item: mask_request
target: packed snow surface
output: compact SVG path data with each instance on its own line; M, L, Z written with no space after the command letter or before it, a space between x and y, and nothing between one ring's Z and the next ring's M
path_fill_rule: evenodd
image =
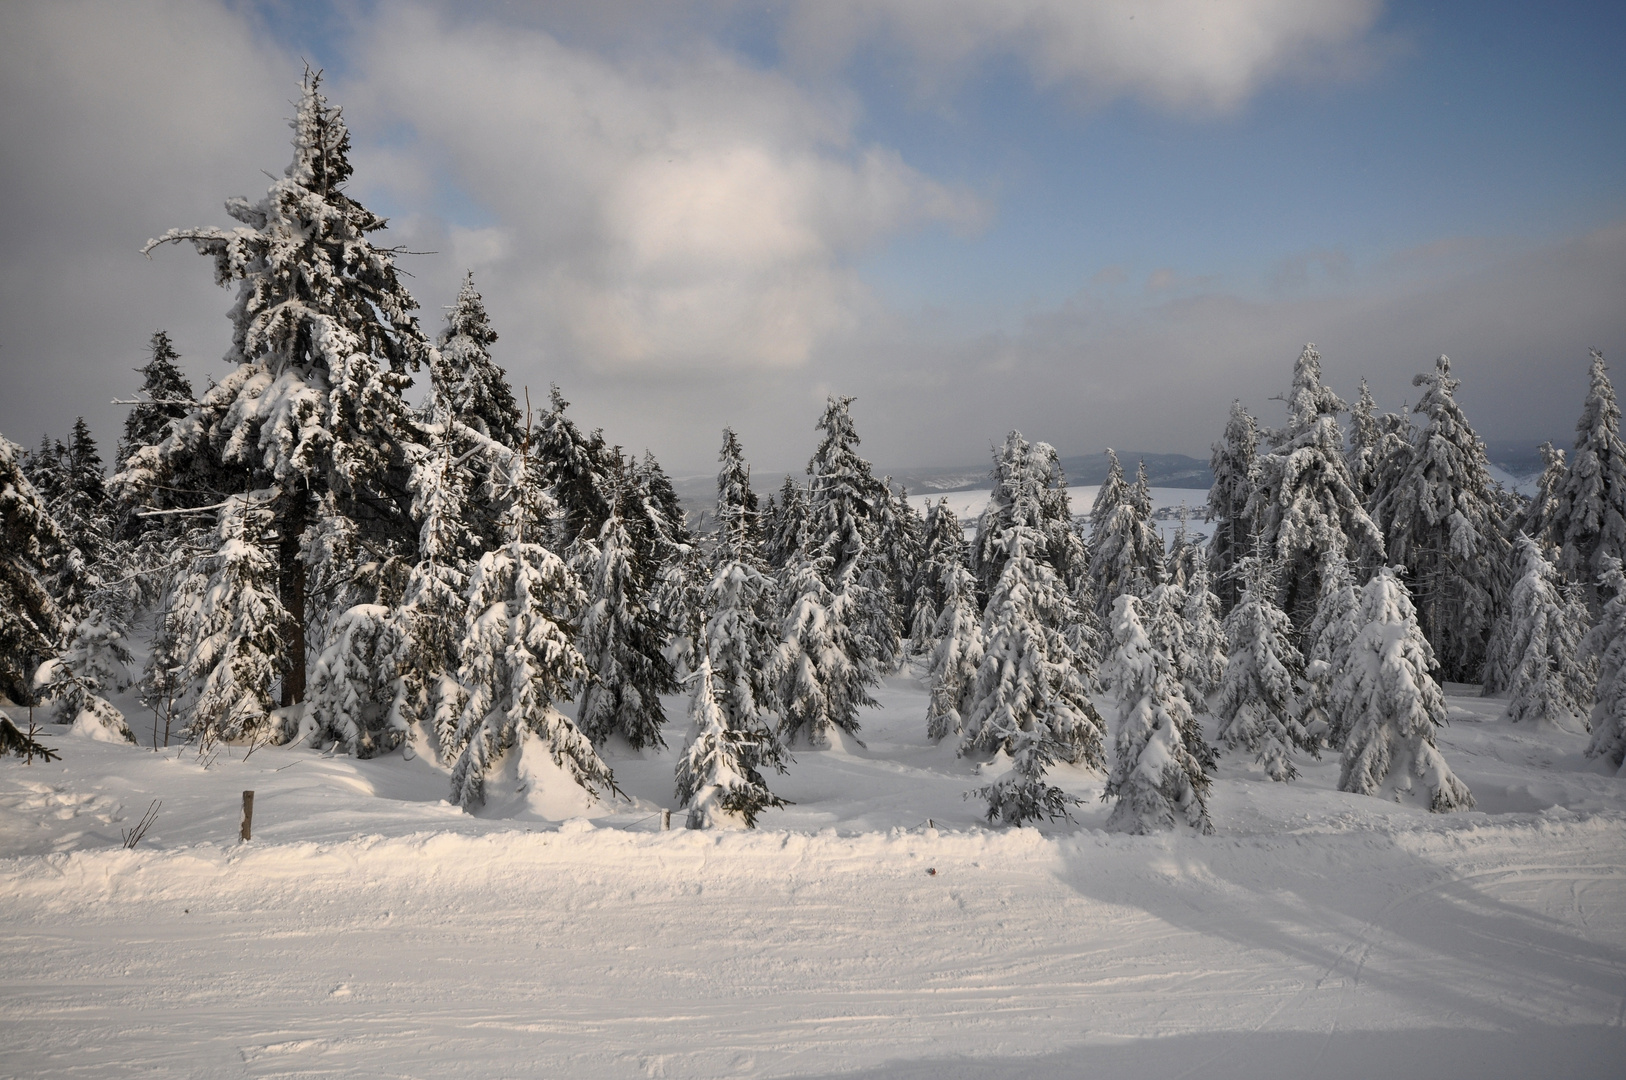
M608 754L627 800L582 811L547 789L561 778L514 765L493 779L487 812L473 817L446 803L447 773L424 757L360 761L295 746L216 754L107 744L53 729L61 762L0 760L0 1070L6 1076L705 1077L1485 1077L1615 1075L1626 1053L1626 784L1583 759L1584 736L1499 719L1504 702L1457 695L1439 747L1479 801L1475 812L1443 816L1335 791L1337 762L1302 762L1298 781L1272 784L1247 757L1225 756L1208 801L1217 835L1106 835L1101 775L1059 768L1051 775L1084 801L1073 822L993 831L980 825L976 767L924 738L925 693L911 677L897 676L862 717L864 745L797 750L789 773L769 781L794 806L766 813L757 832L659 830L683 733L663 752ZM236 842L242 790L256 791L253 841ZM120 840L157 798L156 824L132 851Z

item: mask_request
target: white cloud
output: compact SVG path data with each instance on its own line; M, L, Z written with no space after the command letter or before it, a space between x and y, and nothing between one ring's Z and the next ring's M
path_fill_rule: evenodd
M1317 65L1348 62L1348 52L1371 30L1383 5L1379 0L1045 0L808 0L797 7L785 39L794 50L815 61L836 62L876 35L889 35L919 58L924 76L933 79L993 55L1012 55L1024 62L1040 85L1074 87L1093 99L1133 95L1172 110L1229 110L1245 102L1265 81L1286 74L1304 74Z
M517 328L588 368L687 371L800 365L825 336L849 326L867 300L848 260L893 233L930 221L971 225L983 211L975 199L922 176L891 150L854 144L850 103L812 97L783 78L703 46L649 62L614 61L566 45L541 30L482 23L450 24L426 8L391 8L371 27L356 79L344 92L353 114L364 108L376 125L391 117L412 126L419 139L407 152L439 163L449 180L496 216L503 234L488 297L524 321Z

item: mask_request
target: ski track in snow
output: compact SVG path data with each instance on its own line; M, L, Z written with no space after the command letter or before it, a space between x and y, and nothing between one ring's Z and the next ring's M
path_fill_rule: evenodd
M36 1077L614 1077L835 1076L925 1078L1420 1076L1609 1076L1626 1053L1626 784L1581 757L1585 736L1500 721L1500 702L1456 695L1440 748L1480 801L1476 812L1443 816L1335 791L1337 761L1305 762L1297 782L1273 785L1244 757L1225 755L1209 801L1218 835L1105 835L1100 775L1062 768L1057 779L1085 801L1072 823L989 831L963 793L985 781L949 747L924 743L925 692L901 676L880 687L858 743L797 750L789 773L769 782L796 805L764 815L760 831L659 832L682 732L664 753L611 752L627 801L560 824L499 775L487 814L472 817L445 803L446 774L424 759L355 760L292 747L198 757L59 737L60 763L0 761L0 1075ZM153 798L163 799L156 825L135 851L119 843ZM256 790L254 841L234 843L242 789Z

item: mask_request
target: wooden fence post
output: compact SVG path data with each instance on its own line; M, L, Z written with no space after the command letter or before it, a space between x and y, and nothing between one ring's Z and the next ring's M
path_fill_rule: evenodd
M254 790L245 790L242 794L242 808L240 828L240 840L248 842L251 838L254 795Z

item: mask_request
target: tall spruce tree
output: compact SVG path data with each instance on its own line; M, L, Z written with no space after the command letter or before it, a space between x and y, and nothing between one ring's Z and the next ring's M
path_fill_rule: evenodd
M1346 464L1356 491L1364 505L1370 503L1376 488L1379 457L1382 451L1383 426L1376 412L1376 401L1363 377L1356 401L1350 410L1350 427L1346 457Z
M1563 588L1541 545L1526 535L1516 541L1521 572L1503 616L1505 624L1496 636L1496 650L1487 660L1487 683L1506 690L1510 700L1505 714L1510 721L1550 722L1564 726L1585 722L1593 694L1592 672L1581 649L1590 623L1584 603L1571 591Z
M566 563L543 544L556 510L522 455L509 476L504 519L505 544L482 555L469 580L465 637L461 643L459 679L468 694L450 745L442 755L452 761L452 800L469 809L484 803L487 776L507 753L535 736L556 766L593 797L616 791L611 770L596 753L589 738L553 704L568 697L571 687L587 674L586 663L572 640L569 617L584 606L585 595Z
M1220 598L1222 613L1229 612L1239 599L1243 585L1236 571L1237 563L1253 551L1255 528L1251 513L1254 478L1260 435L1258 423L1237 400L1232 403L1230 416L1222 438L1213 444L1210 463L1213 482L1208 495L1207 521L1215 525L1209 544L1209 567L1215 593Z
M1070 594L1044 556L1045 533L1028 523L1037 517L1037 509L1018 501L1013 525L1005 530L1006 549L1001 574L988 599L981 630L983 654L964 714L961 755L1004 752L1012 758L1012 772L977 792L988 802L988 818L1014 825L1036 817L1062 815L1070 798L1044 780L1046 770L1056 759L1092 767L1101 766L1105 726L1088 695L1088 688L1065 631L1073 620Z
M825 432L808 466L809 505L807 531L808 551L819 559L832 600L831 615L847 621L837 635L853 667L865 685L873 685L884 671L894 670L901 655L901 623L877 537L878 506L887 497L870 466L856 451L860 441L850 415L851 397L831 397L816 428Z
M1329 550L1346 551L1362 562L1376 562L1384 555L1383 537L1365 509L1346 465L1344 438L1337 419L1345 404L1322 383L1320 357L1313 345L1306 345L1295 365L1292 389L1288 398L1288 425L1271 434L1271 449L1258 459L1254 495L1250 508L1262 553L1280 565L1277 604L1290 618L1301 635L1312 620L1318 591L1321 557Z
M46 587L46 550L66 541L22 467L23 449L0 435L0 694L21 705L32 701L32 680L36 666L56 652L68 628L67 620Z
M1569 580L1581 585L1593 609L1602 607L1595 583L1602 573L1605 555L1626 560L1626 444L1620 432L1620 411L1602 353L1592 349L1589 390L1577 428L1577 436L1559 496L1554 525L1561 548L1559 568Z
M975 577L957 560L942 565L939 589L943 597L941 606L933 625L929 675L930 695L927 717L928 736L935 742L951 735L960 736L964 731L964 717L973 704L977 677L986 650L977 603Z
M596 537L612 512L613 478L621 466L619 454L613 454L600 432L584 433L566 413L569 403L556 385L550 388L550 405L528 443L541 482L545 484L557 509L552 542L559 551L568 551L577 541Z
M1565 452L1545 441L1539 448L1543 463L1543 469L1537 481L1536 489L1521 514L1510 518L1507 530L1513 535L1522 532L1540 543L1559 547L1562 541L1557 529L1559 507L1567 468Z
M764 536L764 558L771 569L780 570L797 558L809 542L809 506L806 492L792 477L787 475L780 490L777 513L772 530Z
M1218 736L1228 747L1250 750L1272 780L1287 781L1296 777L1295 751L1315 751L1313 739L1305 724L1306 701L1302 692L1303 660L1292 640L1292 627L1287 617L1274 603L1275 583L1265 560L1256 558L1243 563L1241 569L1247 585L1237 605L1226 618L1225 627L1229 644L1224 675L1214 713L1220 721Z
M1152 520L1150 488L1143 461L1138 468L1134 485L1126 484L1115 452L1109 449L1109 474L1098 492L1092 512L1089 564L1099 614L1105 621L1119 596L1129 594L1145 597L1164 578L1164 552L1162 537Z
M139 403L133 406L127 416L116 459L117 466L121 471L135 449L160 443L171 421L185 419L193 405L193 387L176 362L180 359L166 331L158 330L151 336L149 361L135 370L142 376Z
M828 746L832 726L855 736L859 729L858 708L876 704L867 689L880 681L874 663L856 662L851 658L864 652L851 642L855 620L853 593L832 590L827 583L832 556L805 552L782 572L777 590L780 600L780 641L772 666L776 684L781 737L788 746L801 737L813 748Z
M1113 611L1113 645L1106 667L1106 681L1113 689L1119 713L1112 768L1103 796L1117 800L1106 825L1109 830L1140 834L1170 829L1181 821L1202 834L1213 832L1204 801L1209 782L1199 751L1187 742L1196 725L1171 661L1148 639L1140 615L1140 599L1129 592L1116 599Z
M268 547L275 527L269 491L230 497L219 513L216 542L196 558L178 581L165 617L164 637L176 664L177 714L186 717L185 735L205 746L215 742L275 738L285 734L273 723L273 683L283 646L280 636L289 622L277 591L277 564Z
M235 369L208 391L186 420L172 421L162 443L133 452L120 479L126 489L141 493L164 485L188 460L205 453L248 474L248 487L272 491L275 583L286 621L278 629L282 703L303 700L306 675L306 570L301 539L324 504L383 543L411 542L412 530L404 487L408 469L402 444L417 440L417 424L401 392L433 349L412 315L417 305L400 281L394 254L371 240L387 224L345 193L351 173L349 132L339 111L323 95L321 73L307 71L294 121L294 160L259 203L230 199L226 209L242 226L172 230L147 245L147 252L167 243L188 243L213 260L217 284L239 283L232 313L233 341L226 358Z
M634 568L632 542L619 514L613 514L600 532L597 544L587 546L581 564L586 573L587 604L581 617L577 643L589 671L580 684L577 726L597 744L612 734L621 735L633 748L665 747L662 731L667 720L659 695L676 693L680 688L670 663L662 651L666 636L657 614L649 605L646 590Z
M1448 720L1445 700L1431 673L1436 666L1430 646L1421 633L1405 586L1391 569L1384 567L1361 589L1360 631L1340 655L1332 699L1340 728L1348 733L1341 762L1340 791L1424 802L1433 813L1471 809L1475 803L1467 787L1454 775L1435 745L1435 731Z
M1072 589L1087 571L1089 556L1074 529L1066 478L1056 449L1044 442L1029 443L1019 431L1013 430L995 451L990 499L978 520L972 551L972 567L985 595L992 591L1002 572L1007 545L1005 532L1017 524L1038 530L1044 538L1042 557L1065 585Z
M703 654L693 678L694 686L690 715L692 730L676 772L676 798L680 806L688 807L687 826L692 829L717 827L730 816L752 829L762 811L786 805L784 800L772 794L754 763L763 760L755 733L732 726L720 705L709 659Z
M754 557L762 542L761 519L757 497L750 485L750 465L746 461L736 433L726 426L723 430L723 443L718 459L721 464L717 480L718 493L716 507L718 529L717 542L720 554L729 559Z
M1592 734L1586 753L1588 757L1601 759L1619 771L1626 766L1626 577L1620 560L1605 556L1602 585L1612 593L1600 617L1585 642L1587 658L1597 664L1595 701L1590 718Z
M1506 559L1498 494L1483 443L1473 431L1453 395L1460 381L1450 376L1450 359L1441 355L1433 372L1416 376L1412 383L1425 389L1413 411L1424 417L1402 471L1385 477L1373 495L1372 515L1384 531L1388 560L1405 568L1422 630L1434 648L1445 680L1478 681L1493 618L1494 568Z

